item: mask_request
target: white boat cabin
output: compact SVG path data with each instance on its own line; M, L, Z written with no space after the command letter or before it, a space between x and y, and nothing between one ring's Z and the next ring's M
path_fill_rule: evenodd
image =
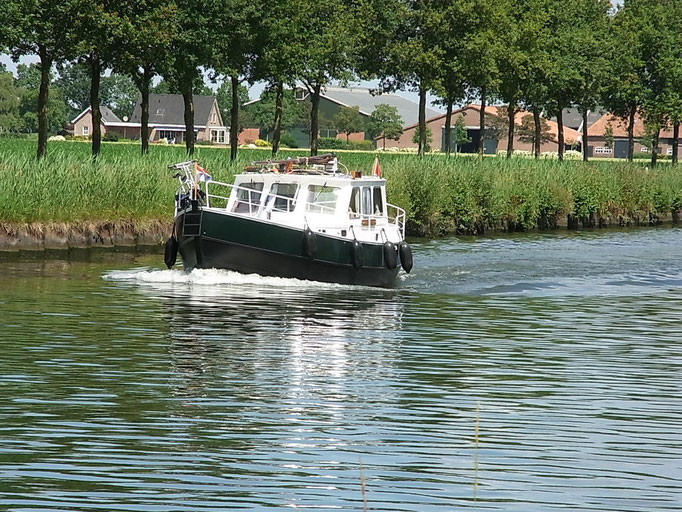
M405 211L386 202L385 179L375 176L354 177L345 174L296 169L289 173L271 172L248 172L236 175L233 185L213 181L206 183L206 208L228 214L248 217L260 221L302 229L309 228L315 232L324 233L331 236L370 242L383 242L387 240L397 244L404 239ZM225 187L231 189L229 195L225 191Z

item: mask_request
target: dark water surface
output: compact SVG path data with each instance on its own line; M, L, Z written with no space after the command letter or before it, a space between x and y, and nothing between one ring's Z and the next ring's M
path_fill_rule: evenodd
M161 271L161 255L86 254L71 260L0 259L0 509L16 511L72 510L164 511L320 509L402 511L496 510L507 511L682 511L682 229L518 236L492 239L452 239L414 244L415 270L393 290L342 287L246 276L220 271Z

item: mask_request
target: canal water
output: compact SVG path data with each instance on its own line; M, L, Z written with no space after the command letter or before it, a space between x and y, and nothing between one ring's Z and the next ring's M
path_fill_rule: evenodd
M42 258L5 256L0 264L0 509L15 511L203 511L232 510L449 511L681 511L682 505L682 229L524 235L490 238L455 238L414 243L415 269L391 290L325 285L206 270L189 274L161 269L161 256L86 252Z

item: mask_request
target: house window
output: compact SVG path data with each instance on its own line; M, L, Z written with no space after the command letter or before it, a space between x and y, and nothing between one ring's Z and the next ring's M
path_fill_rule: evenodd
M643 145L640 149L640 152L643 153L649 153L650 151L648 147L644 146Z
M673 154L673 149L672 147L668 147L666 153L669 157L670 156Z
M159 116L164 116L165 114L166 109L164 108L158 108L156 111L156 115Z
M226 134L225 130L216 130L212 129L210 132L211 142L216 143L225 143Z
M212 123L216 123L217 121L217 115L214 111L214 113L212 113L211 117L211 121Z
M297 100L301 100L305 99L306 95L306 91L302 89L296 89L295 93L295 97Z
M85 136L89 136L90 133L89 128L91 127L87 126L83 126L82 129L82 135Z
M176 136L176 132L165 130L159 130L158 133L157 131L159 140L162 139L166 139L168 143L174 143L175 141Z
M610 148L604 147L595 147L594 152L594 154L611 154L612 150Z

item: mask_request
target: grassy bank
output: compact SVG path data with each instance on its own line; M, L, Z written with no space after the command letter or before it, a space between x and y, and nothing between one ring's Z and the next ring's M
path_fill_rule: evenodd
M664 164L653 170L640 163L615 162L537 161L521 158L516 159L428 156L422 159L410 154L384 154L380 156L382 169L388 180L389 201L406 208L411 233L430 236L455 232L479 233L492 229L514 230L554 226L567 220L586 225L604 223L645 223L680 209L682 205L682 168ZM39 163L34 158L34 144L28 141L0 139L0 222L48 222L147 220L170 218L175 184L166 165L185 159L183 146L152 146L150 156L141 158L136 144L105 144L100 158L94 164L89 157L89 143L50 143L48 157ZM269 150L241 150L237 162L230 164L228 150L209 147L197 147L196 157L218 180L228 181L251 160L269 158ZM341 161L351 169L369 170L375 154L368 152L339 153ZM284 155L306 154L301 151Z

